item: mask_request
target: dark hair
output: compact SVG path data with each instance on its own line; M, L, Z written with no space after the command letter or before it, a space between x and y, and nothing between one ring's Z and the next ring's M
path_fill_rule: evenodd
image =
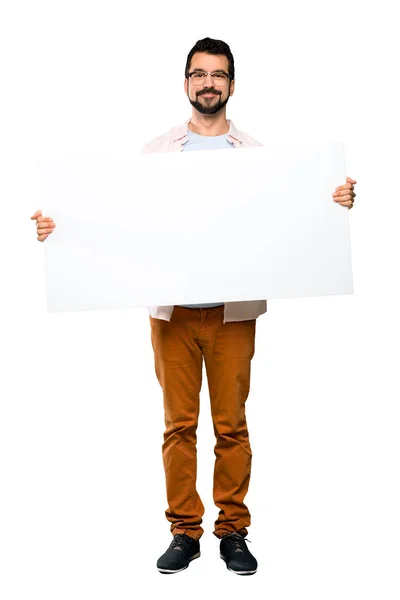
M193 55L197 52L203 52L214 55L225 55L228 59L228 72L232 82L234 78L234 59L229 46L225 42L207 37L201 40L198 40L188 54L185 71L185 78L189 78L189 69Z

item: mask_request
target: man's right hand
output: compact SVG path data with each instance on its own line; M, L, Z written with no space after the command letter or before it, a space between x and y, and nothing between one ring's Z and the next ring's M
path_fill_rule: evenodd
M37 231L38 235L37 240L43 242L47 238L50 233L52 233L56 225L50 217L42 217L42 211L37 211L30 219L36 219L37 223Z

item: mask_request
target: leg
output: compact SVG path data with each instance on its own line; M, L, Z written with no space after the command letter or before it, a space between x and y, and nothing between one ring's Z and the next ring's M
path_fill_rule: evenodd
M202 380L202 353L195 340L196 328L196 321L193 317L190 309L175 307L170 322L150 317L152 343L154 351L156 375L163 390L166 429L164 433L164 442L162 448L162 453L166 479L166 486L168 505L166 516L171 525L173 535L185 533L195 539L199 539L203 532L201 525L204 508L196 489L197 467L196 434L199 411L199 398Z
M222 312L215 309L213 317L209 319L207 343L202 344L208 381L212 415L216 439L215 452L216 457L214 475L214 502L220 509L214 533L219 538L227 533L238 532L246 536L247 527L250 523L250 515L244 501L249 485L252 456L245 414L245 404L250 388L250 366L254 351L256 320L223 323Z

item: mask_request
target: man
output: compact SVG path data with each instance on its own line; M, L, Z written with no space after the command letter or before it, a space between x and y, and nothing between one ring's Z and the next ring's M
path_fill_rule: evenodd
M203 533L201 525L204 507L196 489L196 431L198 421L203 359L206 369L215 437L214 502L220 508L213 535L220 539L220 555L229 570L242 575L256 573L257 561L247 548L245 539L250 521L250 513L244 501L248 489L252 457L245 415L245 403L250 389L250 365L254 352L256 318L267 311L266 300L259 301L149 307L152 345L154 350L156 374L163 391L166 430L162 450L165 471L168 506L166 513L174 537L168 549L158 560L157 566L160 573L175 573L186 568L192 560L200 556L200 538ZM145 145L142 152L186 151L222 148L231 149L261 145L248 135L236 129L231 121L226 119L226 106L234 91L234 60L228 45L222 41L206 38L198 41L188 54L185 71L184 90L192 106L191 118ZM335 201L349 208L353 206L355 181L348 178L346 184L338 187L333 195ZM44 241L55 226L51 218L45 217L39 211L30 218L37 220L38 241Z

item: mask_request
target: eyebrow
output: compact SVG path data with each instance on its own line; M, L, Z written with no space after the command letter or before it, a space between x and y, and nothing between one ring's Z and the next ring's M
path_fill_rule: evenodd
M204 72L207 70L200 68L196 68L192 70L194 71L192 72L197 71ZM221 69L217 69L212 72L221 72L225 73L225 70Z

